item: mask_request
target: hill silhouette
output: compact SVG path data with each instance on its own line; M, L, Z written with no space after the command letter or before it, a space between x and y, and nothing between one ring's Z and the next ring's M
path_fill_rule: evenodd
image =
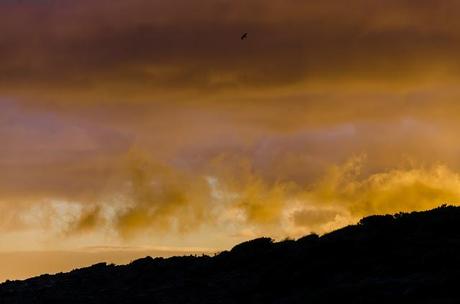
M147 257L122 266L109 265L102 263L67 273L41 276L23 281L9 281L0 285L0 304L17 303L214 303L460 303L460 207L444 206L428 211L365 217L357 224L320 236L312 234L299 239L274 242L269 238L261 238L246 242L213 256L187 256L164 259Z

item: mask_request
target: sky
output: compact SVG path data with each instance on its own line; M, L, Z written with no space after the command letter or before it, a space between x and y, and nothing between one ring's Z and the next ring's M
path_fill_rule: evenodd
M121 263L149 252L155 255L220 251L254 237L295 238L314 232L320 234L351 224L368 215L425 210L445 203L455 205L460 202L460 121L460 87L460 25L458 1L410 0L303 0L130 0L0 0L0 255L5 266L0 280L69 269L102 259ZM24 261L37 261L43 267L26 270ZM239 39L247 31L247 40Z

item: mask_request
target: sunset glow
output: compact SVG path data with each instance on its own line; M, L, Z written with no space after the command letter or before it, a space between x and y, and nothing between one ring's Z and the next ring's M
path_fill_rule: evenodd
M88 263L88 254L96 252L97 257L124 263L147 252L169 255L173 252L215 252L255 237L294 238L313 232L320 234L350 224L369 214L423 210L444 204L460 204L460 86L460 25L458 1L402 0L299 1L295 0L168 0L93 1L87 0L0 1L0 255L30 254L54 265L28 273L14 267L21 259L8 260L9 268L0 273L0 281L47 271L59 271ZM56 252L76 253L56 267ZM247 31L247 39L239 39Z

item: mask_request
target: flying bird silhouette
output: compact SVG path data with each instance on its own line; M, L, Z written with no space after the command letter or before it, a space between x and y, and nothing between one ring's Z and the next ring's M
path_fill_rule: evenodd
M249 33L245 33L241 36L241 40L243 40L247 38L248 34Z

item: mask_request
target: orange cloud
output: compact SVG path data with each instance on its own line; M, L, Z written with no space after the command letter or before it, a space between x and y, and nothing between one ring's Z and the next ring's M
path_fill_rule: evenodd
M456 14L459 4L454 1L313 1L277 0L223 1L123 1L1 1L0 5L0 206L2 238L8 246L49 247L153 242L170 245L229 246L238 240L262 234L281 237L328 231L367 214L429 208L445 202L456 203L459 167L458 80L459 22ZM361 160L347 161L355 155L368 155L364 166ZM250 34L244 42L238 38L243 31Z
M304 186L291 180L270 182L255 172L253 165L246 162L229 166L225 161L208 173L213 175L193 175L154 162L144 157L129 158L126 179L121 179L108 192L94 203L52 199L40 202L31 202L18 206L8 213L2 213L2 223L9 218L16 226L3 226L4 233L29 232L40 235L39 239L49 245L59 242L83 246L96 236L91 242L134 243L143 242L147 239L159 241L164 235L177 245L189 236L198 238L215 235L220 235L219 247L229 245L233 242L262 235L270 235L277 238L298 237L311 232L323 233L355 222L360 218L370 214L380 214L429 209L444 203L457 204L460 199L460 175L444 166L399 168L370 174L362 174L366 164L364 158L354 158L339 166L330 167L324 175L308 185Z

